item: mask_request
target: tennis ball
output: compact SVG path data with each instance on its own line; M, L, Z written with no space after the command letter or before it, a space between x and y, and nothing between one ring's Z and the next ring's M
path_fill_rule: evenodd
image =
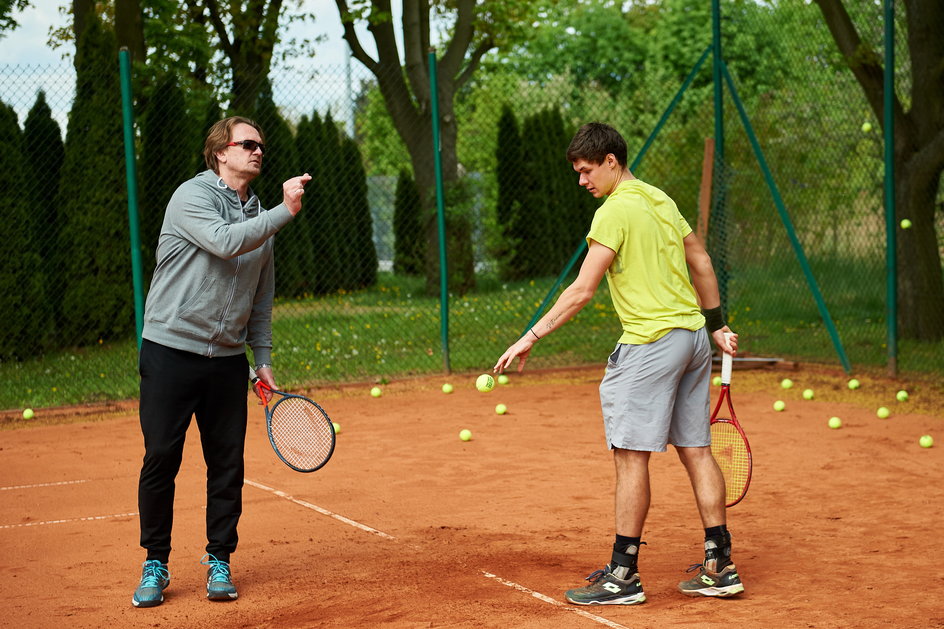
M811 389L805 389L802 394L802 397L806 400L812 400L814 397L814 391Z
M495 412L499 415L503 415L507 412L507 408L505 404L498 404L495 408Z
M34 416L34 411L30 408L28 408L23 411L22 415L23 419L28 420L32 419Z
M454 389L452 384L447 383L442 385L442 392L447 394L452 393Z
M719 376L715 376L712 381L713 386L720 386L722 383L722 378Z
M504 374L500 374L497 378L497 380L498 384L505 385L509 383L509 379L507 375Z
M833 429L837 429L842 426L842 422L839 417L833 416L828 420L828 424L829 428Z
M903 229L908 229L912 227L912 223L909 219L905 218L907 219L902 219L900 222L900 227Z
M787 378L788 379L783 379L781 382L781 387L784 389L788 389L792 388L794 384L792 380Z
M783 401L779 400L775 402L774 401L773 407L775 411L782 411L785 409L786 405Z
M495 385L495 380L491 375L487 374L481 374L477 379L475 385L478 391L487 393L493 389Z
M919 440L919 445L923 448L929 448L933 446L933 438L929 435L922 435Z
M864 122L861 128L863 132L867 133L871 131L872 129L872 125L868 122Z
M467 429L464 429L460 431L459 436L460 440L464 441L468 442L467 441L471 440L472 436L472 435L471 431Z
M339 434L341 431L341 426L340 424L336 422L332 422L333 429L335 433L335 434Z
M903 402L908 401L909 397L908 391L904 390L899 390L896 395L896 399L900 402Z
M857 379L853 378L848 381L848 388L852 390L858 389L860 387L860 383Z
M879 407L876 413L879 418L884 419L888 418L890 415L890 410L886 407Z
M376 398L381 396L382 394L382 390L378 387L373 387L370 392L371 396Z

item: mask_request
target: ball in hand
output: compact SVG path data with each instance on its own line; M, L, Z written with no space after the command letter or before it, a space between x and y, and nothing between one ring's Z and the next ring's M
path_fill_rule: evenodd
M923 448L929 448L933 446L933 438L929 435L922 435L919 440L919 445Z
M32 419L34 416L34 411L30 408L28 408L23 411L22 415L23 419L28 420Z
M472 436L472 435L471 431L467 429L464 429L460 431L459 436L460 440L464 441L466 442L471 440Z
M814 391L811 389L805 389L802 394L802 397L806 400L812 400L814 397Z
M773 406L774 410L779 412L784 410L786 406L785 402L779 400L775 402L774 402Z
M507 412L507 408L505 404L498 404L495 408L495 412L499 415L503 415Z
M909 395L907 391L905 390L899 390L896 395L896 399L900 402L904 402L908 400L909 399Z
M453 385L449 384L450 383L446 383L442 385L442 392L448 394L452 393L454 389Z
M489 374L481 374L477 379L475 384L478 391L486 393L492 391L495 385L495 381L493 377Z
M382 390L378 387L373 387L370 392L371 396L376 398L381 396L382 394Z
M833 416L828 420L828 424L829 428L833 429L837 429L842 426L842 422L839 417Z
M890 415L890 410L886 407L879 407L876 413L879 418L884 419L888 418Z

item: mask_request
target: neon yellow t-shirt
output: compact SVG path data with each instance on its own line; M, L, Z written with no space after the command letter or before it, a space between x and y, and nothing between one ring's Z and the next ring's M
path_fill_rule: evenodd
M614 307L621 321L623 332L619 343L646 344L657 340L673 329L699 330L705 324L688 271L683 240L692 230L672 199L658 188L635 179L621 182L600 208L596 210L587 239L595 241L615 251L616 255L606 274Z

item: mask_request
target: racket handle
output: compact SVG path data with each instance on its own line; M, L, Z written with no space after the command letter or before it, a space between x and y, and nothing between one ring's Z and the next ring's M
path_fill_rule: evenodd
M722 385L730 385L733 365L733 359L732 355L722 350L722 362L721 377ZM728 339L733 335L730 333L725 333L725 339Z
M249 379L251 383L255 384L259 379L256 373L252 367L249 367Z

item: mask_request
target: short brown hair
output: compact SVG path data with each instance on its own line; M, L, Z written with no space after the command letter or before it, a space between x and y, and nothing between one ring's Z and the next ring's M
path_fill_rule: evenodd
M206 139L203 153L207 167L213 171L218 173L218 161L215 153L225 148L232 138L232 129L239 124L246 124L251 126L257 130L263 143L265 142L265 136L260 126L254 121L248 118L240 116L232 116L223 119L215 123L208 132Z
M614 127L603 123L594 122L583 125L574 136L567 150L567 159L572 163L580 159L596 164L602 164L608 154L613 154L622 168L627 166L627 145L624 139Z

